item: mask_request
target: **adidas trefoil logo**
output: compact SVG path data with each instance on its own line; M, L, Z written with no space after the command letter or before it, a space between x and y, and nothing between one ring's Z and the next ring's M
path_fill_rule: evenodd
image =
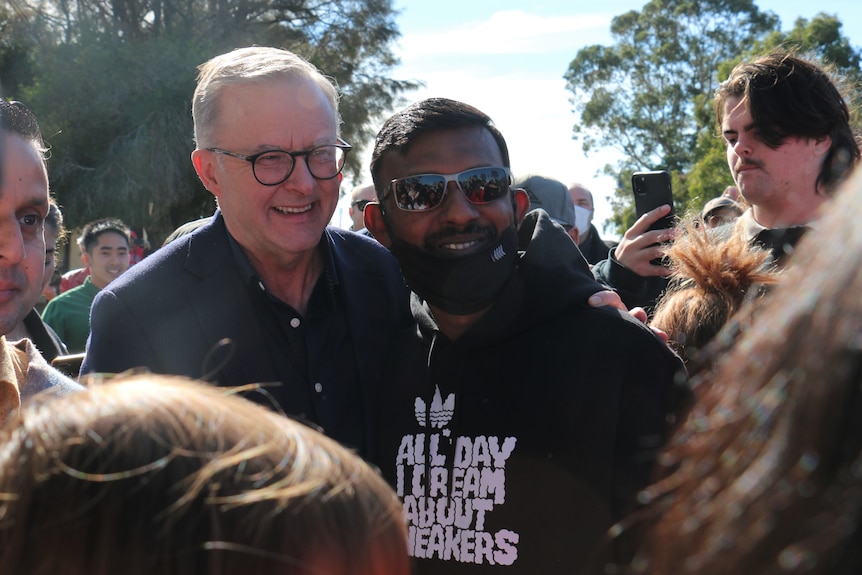
M438 386L435 386L435 393L432 399L430 410L426 409L427 405L421 397L417 397L414 402L416 419L421 427L429 427L429 422L426 421L426 411L428 411L430 422L430 427L435 428L442 428L446 427L453 416L455 407L455 393L449 394L444 402Z
M492 261L495 262L499 261L504 258L506 254L505 249L502 245L498 245L493 252L491 256Z

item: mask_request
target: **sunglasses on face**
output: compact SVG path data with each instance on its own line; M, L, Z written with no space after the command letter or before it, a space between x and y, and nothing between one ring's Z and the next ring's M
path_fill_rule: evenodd
M448 182L454 182L472 204L485 204L503 197L508 194L512 181L509 169L504 167L480 167L453 174L420 174L392 180L389 187L393 195L398 208L405 211L429 211L441 205L448 192Z
M365 209L370 200L359 200L353 203L352 202L352 206L359 210L359 211L364 212Z

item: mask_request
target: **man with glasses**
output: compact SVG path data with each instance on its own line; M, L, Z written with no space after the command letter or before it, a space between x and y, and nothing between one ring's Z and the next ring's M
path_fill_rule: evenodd
M601 541L610 527L633 510L637 491L648 483L654 458L686 389L674 376L684 373L680 360L646 327L621 310L588 307L588 296L599 289L574 241L540 209L529 213L527 192L512 187L507 143L487 115L463 103L436 98L416 103L390 118L377 136L370 166L379 202L367 205L365 221L374 236L396 256L412 293L411 307L415 324L391 341L379 342L391 347L381 394L373 459L402 498L409 531L409 549L420 573L580 573L588 562L626 558L630 533L608 544Z
M327 225L336 207L344 162L351 146L340 138L337 90L317 69L290 51L254 46L218 56L201 66L192 108L196 146L191 158L202 183L217 199L218 208L212 220L191 234L175 240L133 268L97 296L91 315L92 331L82 372L120 372L134 367L204 379L222 385L239 387L253 398L321 427L328 435L361 452L367 447L366 418L373 417L375 384L379 381L384 349L375 340L388 337L407 317L407 292L396 262L376 241Z
M364 219L364 211L367 204L372 201L376 201L376 198L373 184L367 184L354 187L351 194L351 201L349 209L349 214L353 222L350 230L359 233L370 236L370 232L365 228Z

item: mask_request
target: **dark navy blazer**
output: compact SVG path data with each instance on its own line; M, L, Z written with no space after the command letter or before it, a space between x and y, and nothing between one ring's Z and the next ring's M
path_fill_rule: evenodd
M91 334L81 372L117 373L142 366L156 373L182 375L221 385L235 386L251 383L284 382L274 394L287 414L301 414L307 393L306 385L291 385L291 374L280 372L265 340L266 334L254 311L248 288L243 282L230 246L223 217L218 210L210 223L164 247L131 268L98 294L91 309ZM358 373L364 399L366 420L373 418L384 359L394 333L410 321L408 292L396 260L376 241L345 230L327 226L323 241L329 241L344 303Z

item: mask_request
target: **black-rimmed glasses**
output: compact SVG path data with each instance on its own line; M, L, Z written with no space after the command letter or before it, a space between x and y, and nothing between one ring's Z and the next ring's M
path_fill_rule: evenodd
M310 149L298 151L268 150L251 155L244 155L217 148L207 148L208 151L240 159L251 163L254 177L261 185L274 186L280 184L288 179L294 170L297 157L305 157L310 174L317 179L326 180L336 177L343 169L347 154L352 147L339 137L338 144L328 144L316 146Z

